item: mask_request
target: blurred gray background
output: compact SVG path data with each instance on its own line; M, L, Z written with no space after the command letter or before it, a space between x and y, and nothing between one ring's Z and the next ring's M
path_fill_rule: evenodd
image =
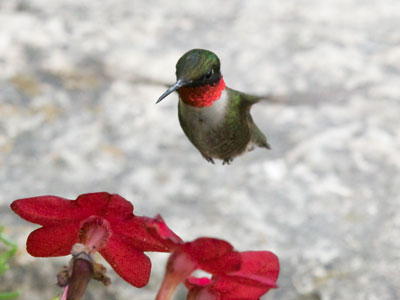
M280 288L269 293L264 299L300 300L363 299L400 300L400 0L282 0L216 1L108 0L98 1L0 0L0 225L6 226L6 234L20 245L18 255L11 261L11 268L0 281L0 292L19 288L23 293L19 299L50 299L58 293L55 275L68 258L46 259L31 258L24 249L26 237L36 226L23 221L10 211L9 205L14 199L38 195L51 194L75 199L81 193L103 191L119 193L134 203L136 214L152 216L160 212L169 225L187 241L203 235L227 239L239 250L272 250L279 256L281 264ZM146 83L146 79L173 83L176 60L191 48L209 48L220 56L225 81L229 87L252 93L273 93L287 95L290 103L275 104L261 103L253 106L252 113L259 127L268 135L272 151L256 150L236 159L230 166L208 164L185 137L178 123L176 93L156 106L155 101L165 88L160 85ZM107 288L93 281L84 299L153 299L164 271L165 254L151 254L153 265L151 281L147 288L137 289L120 280L109 268L114 284ZM176 299L184 299L184 288Z

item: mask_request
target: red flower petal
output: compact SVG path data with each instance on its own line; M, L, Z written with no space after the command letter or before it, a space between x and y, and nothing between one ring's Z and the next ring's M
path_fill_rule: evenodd
M134 208L132 204L124 198L117 194L110 194L106 192L100 192L96 193L81 194L76 200L77 204L82 208L90 208L94 214L101 216L112 222L113 221L119 221L131 216Z
M76 200L77 205L82 209L87 210L87 209L91 210L93 215L97 215L102 216L105 212L110 201L110 199L112 195L106 192L99 192L97 193L90 193L79 195Z
M237 283L237 282L230 280L226 277L218 278L215 283L211 288L216 291L221 295L220 299L223 300L240 299L253 300L257 300L263 295L269 291L270 287L266 288L262 287L251 286Z
M185 281L185 286L189 289L193 288L194 287L201 287L210 285L212 282L213 281L209 278L207 277L203 277L197 278L199 277L189 276Z
M183 244L183 240L170 229L160 215L157 215L154 219L146 217L142 219L145 221L145 226L147 230L152 237L157 240L161 243L167 248L171 250L175 248L179 245Z
M190 242L186 243L182 246L182 250L196 260L200 268L210 273L215 274L227 273L236 271L240 269L241 261L240 253L234 250L231 244L223 240L212 238L200 238Z
M126 218L132 216L134 208L131 202L128 201L124 198L117 194L114 194L110 195L109 201L106 212L105 211L104 217L111 220L115 218L121 220Z
M46 226L38 229L32 232L29 236L27 240L27 252L33 256L40 257L47 257L62 256L70 254L72 247L78 240L79 223L71 223L67 224L63 224L62 226Z
M249 251L241 253L242 259L242 265L240 270L234 273L215 276L213 278L214 283L212 288L222 294L222 299L258 299L263 295L268 292L270 288L276 287L275 283L279 274L279 261L274 253L267 251Z
M269 279L275 282L278 279L280 267L279 266L279 260L277 256L273 253L269 251L247 251L245 252L241 252L240 254L242 258L242 263L241 267L239 271L234 273L236 275L243 275L248 274L259 275Z
M219 293L211 288L212 282L213 281L208 278L204 277L202 278L190 277L185 281L185 285L189 290L186 300L219 300L220 298Z
M204 277L200 278L194 277L189 277L185 282L186 287L190 290L189 291L187 295L186 300L220 300L220 296L218 292L212 289L212 286L213 282L210 278Z
M126 243L114 234L110 238L106 246L99 251L101 254L108 262L120 277L127 281L129 283L137 287L143 287L148 283L151 267L150 259L142 252L137 250L137 249Z
M220 276L225 276L230 280L228 281L233 281L238 283L244 285L259 287L277 288L277 286L276 281L267 278L267 277L259 275L248 274L236 275L235 273L231 273L229 274L225 274Z
M61 224L68 221L81 219L88 214L87 210L82 210L77 206L75 201L65 199L60 197L52 196L42 196L36 197L15 200L11 205L11 209L22 218L30 222L42 225L52 225Z
M124 241L137 249L141 251L149 251L168 252L169 250L162 242L154 238L146 229L144 223L151 218L143 217L132 216L128 219L126 219L121 222L115 223L112 226L113 231L121 237Z

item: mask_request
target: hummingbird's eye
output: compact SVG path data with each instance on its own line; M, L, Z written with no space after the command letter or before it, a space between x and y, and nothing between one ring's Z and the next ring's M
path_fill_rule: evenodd
M206 78L209 79L210 79L213 74L214 74L214 70L213 69L209 70L206 74Z

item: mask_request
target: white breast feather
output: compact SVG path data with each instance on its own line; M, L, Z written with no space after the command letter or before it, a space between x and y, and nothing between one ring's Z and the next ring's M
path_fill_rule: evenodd
M215 127L219 125L221 121L223 121L225 115L225 111L228 103L228 96L226 91L224 90L221 95L220 99L215 101L211 106L200 108L185 104L180 98L180 105L182 114L184 117L186 122L195 128L204 127Z

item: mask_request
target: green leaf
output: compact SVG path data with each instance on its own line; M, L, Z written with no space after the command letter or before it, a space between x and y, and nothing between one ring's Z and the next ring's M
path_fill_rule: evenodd
M11 249L0 255L0 275L4 273L5 271L9 269L9 264L8 266L7 262L11 256L12 257L16 253L17 249L17 245L9 240L3 235L3 231L4 227L0 225L0 242L9 247ZM0 293L0 300L10 299L14 299L18 297L21 293L18 291L11 291L13 292L8 292Z

